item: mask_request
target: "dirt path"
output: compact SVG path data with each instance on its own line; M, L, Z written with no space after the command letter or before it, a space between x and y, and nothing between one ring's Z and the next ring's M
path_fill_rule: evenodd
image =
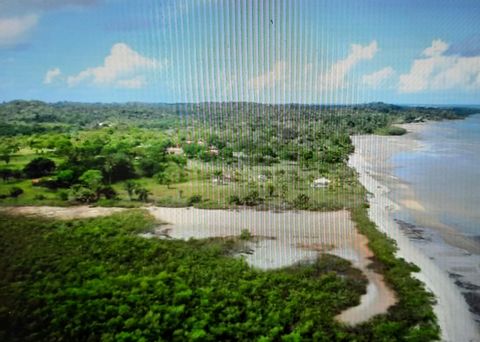
M271 269L289 266L297 262L315 259L321 251L326 250L330 253L351 261L353 265L363 271L368 280L367 293L361 297L361 304L343 311L337 318L341 322L352 325L366 321L378 314L385 313L396 301L395 294L385 283L382 276L368 268L372 254L367 245L368 241L366 237L358 233L348 211L321 212L289 211L278 213L250 210L207 210L188 208L145 207L157 220L170 223L158 228L158 235L167 228L170 237L178 239L220 237L240 235L243 229L248 229L250 233L257 236L270 237L269 239L261 239L250 246L254 253L244 256L247 262L256 268ZM0 210L19 215L34 215L62 219L88 218L109 215L126 209L120 208L111 208L80 206L76 207L49 207L30 206L1 208ZM318 246L325 246L324 250Z
M363 271L369 282L367 286L367 292L362 296L360 305L347 309L336 317L341 321L353 325L366 321L365 317L371 318L377 314L386 312L390 306L396 304L396 298L394 293L386 284L382 275L375 272L372 269L368 268L370 262L369 258L374 255L368 247L368 240L365 236L358 234L357 246L361 253L364 257L357 261L354 265Z

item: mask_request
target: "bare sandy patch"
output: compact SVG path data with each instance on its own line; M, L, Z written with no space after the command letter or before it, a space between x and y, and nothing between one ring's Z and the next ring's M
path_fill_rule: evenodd
M368 247L368 239L364 236L359 234L357 247L361 252L364 257L359 260L360 264L358 266L364 273L368 280L367 291L361 298L361 304L350 308L335 317L340 321L353 325L366 321L365 317L371 318L379 313L384 313L397 302L395 294L386 284L383 275L377 273L368 267L370 263L370 258L374 255Z
M321 253L330 253L351 261L354 267L360 268L368 279L367 293L362 296L360 304L346 310L336 317L341 322L352 325L360 323L368 320L376 315L385 313L389 307L396 303L395 293L387 286L382 276L369 268L373 254L368 247L368 239L359 233L350 217L350 213L346 210L330 212L288 211L279 213L267 211L243 210L206 210L190 208L167 208L151 207L147 209L159 220L170 223L159 228L159 232L165 229L169 229L169 236L180 239L197 238L238 236L245 229L255 236L268 236L274 238L266 240L261 239L251 245L253 253L244 256L247 262L255 267L263 269L271 269L289 266L301 261L314 260Z
M407 208L418 211L426 211L426 209L417 201L413 199L404 199L406 200L401 200L400 203Z
M65 220L91 218L102 216L107 216L124 210L126 209L120 208L92 207L88 206L61 207L43 206L22 206L20 207L16 207L0 208L0 210L11 214L24 216L29 215L60 219Z

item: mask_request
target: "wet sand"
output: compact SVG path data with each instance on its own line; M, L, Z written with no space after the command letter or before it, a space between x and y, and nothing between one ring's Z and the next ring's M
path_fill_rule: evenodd
M249 264L260 269L271 269L289 266L302 261L314 260L321 253L327 252L351 261L354 266L362 270L368 280L367 293L361 297L361 302L358 306L350 308L338 315L337 319L343 323L352 325L366 321L376 315L384 313L396 302L395 294L386 284L381 275L368 268L372 254L367 245L368 241L366 237L358 233L348 211L320 212L298 211L275 212L246 209L242 210L209 210L190 208L168 208L151 206L145 208L160 222L167 222L157 228L152 237L163 237L167 235L171 238L180 239L237 236L246 228L253 236L262 237L250 244L251 253L242 255ZM33 214L64 219L85 218L106 215L123 210L119 208L102 208L81 206L64 208L48 207L19 207L1 209L14 214L29 215Z
M390 160L393 155L400 152L413 150L422 147L418 132L428 128L428 123L403 125L410 133L403 136L357 136L351 137L356 148L348 163L357 170L361 182L371 194L369 198L370 205L369 216L377 224L378 228L396 241L399 249L398 255L415 264L421 268L421 272L414 275L425 283L427 288L434 293L437 299L437 303L434 307L442 332L442 340L447 341L480 341L480 332L474 316L470 311L465 299L458 285L445 269L449 267L458 271L461 280L477 262L471 257L469 250L474 251L475 246L452 228L433 223L431 217L429 223L435 230L425 231L409 224L395 220L395 213L405 209L411 211L418 218L428 216L425 208L409 190L409 185L396 178L393 174L394 166ZM403 197L398 201L393 201L390 195L394 189L402 189ZM475 301L474 297L469 301Z

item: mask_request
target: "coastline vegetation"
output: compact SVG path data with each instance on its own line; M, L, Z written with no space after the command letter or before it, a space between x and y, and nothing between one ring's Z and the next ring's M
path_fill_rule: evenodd
M404 128L396 126L389 126L391 127L380 128L375 131L375 134L380 135L403 135L407 133L407 130Z
M396 341L400 340L411 341L434 341L439 339L440 331L432 306L435 302L434 295L426 290L422 282L411 275L420 271L418 267L395 256L396 249L395 242L379 231L374 223L369 219L367 209L369 205L362 205L352 210L352 219L360 233L366 236L369 241L368 245L374 254L372 266L381 274L396 293L398 301L389 311L388 315L378 316L357 329L362 331L363 336L368 336L369 332L363 331L364 327L377 325L382 327L373 329L382 331L387 340ZM372 342L377 340L378 336L370 335ZM403 334L402 338L398 337Z
M268 208L326 210L355 207L362 190L355 181L355 176L345 163L353 149L349 136L353 134L403 134L406 130L393 125L397 123L462 117L470 112L461 109L403 107L379 103L351 106L266 105L251 103L161 104L93 104L63 103L49 104L37 101L13 101L0 105L0 164L0 205L72 205L84 203L94 205L137 207L146 202L164 206L194 206L202 208L229 208L243 206L260 206ZM331 182L325 187L314 187L314 180L325 177Z
M432 308L434 299L411 274L419 269L395 257L395 245L368 220L365 190L346 162L353 149L350 134L404 134L395 124L406 122L460 118L469 114L468 110L449 108L412 108L378 103L350 106L266 105L250 103L162 104L48 104L36 101L14 101L0 105L0 179L0 205L90 205L140 207L148 203L165 206L193 206L201 208L236 208L324 210L349 209L360 232L368 237L370 249L374 252L374 266L397 293L398 303L385 314L351 328L333 319L343 309L356 305L367 287L364 277L346 261L330 255L322 255L315 263L266 272L253 269L240 259L232 257L236 239L176 241L143 238L137 235L152 228L152 218L139 209L102 218L67 222L0 214L0 340L73 340L138 341L161 340L408 341L426 341L439 339L439 329ZM247 230L240 239L250 239Z
M361 210L356 213L356 219L363 232L367 234L389 281L399 293L400 302L386 314L354 327L345 326L333 319L341 310L357 304L366 287L366 281L360 271L351 267L348 261L326 254L313 263L294 266L279 270L261 271L250 268L243 259L231 257L237 239L215 239L180 241L142 238L137 234L152 229L154 222L145 211L133 210L101 218L70 221L56 221L42 218L0 216L0 338L4 341L97 341L199 340L204 341L230 340L289 341L311 340L326 341L420 341L433 340L438 337L438 328L431 310L431 297L427 295L421 284L410 276L413 267L394 258L392 243L379 234Z

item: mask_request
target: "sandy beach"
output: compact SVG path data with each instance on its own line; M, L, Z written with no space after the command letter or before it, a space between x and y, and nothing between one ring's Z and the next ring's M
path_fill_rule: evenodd
M390 160L393 155L400 152L422 148L419 133L424 129L428 128L429 123L403 125L410 132L403 136L374 136L368 135L351 137L356 148L348 163L357 170L361 182L370 193L369 199L370 205L369 216L377 225L379 229L397 242L399 256L415 264L421 268L421 272L415 274L437 298L437 303L434 308L442 331L442 341L480 341L480 331L474 316L470 311L465 299L455 281L443 266L449 261L448 267L453 262L464 265L465 270L477 261L472 257L468 249L475 248L467 239L463 239L459 234L444 227L432 232L432 236L418 238L421 233L412 226L395 219L395 212L403 208L413 211L420 216L426 209L414 196L400 199L402 201L393 201L389 196L392 190L401 188L404 193L408 193L408 184L403 183L393 175L392 171L394 167ZM436 262L435 258L444 256L441 263ZM445 258L448 254L451 258Z
M80 206L63 207L47 206L28 206L8 207L0 208L3 211L15 215L38 215L44 217L66 220L73 219L84 219L110 215L125 210L124 208L100 207L94 207L84 205Z

